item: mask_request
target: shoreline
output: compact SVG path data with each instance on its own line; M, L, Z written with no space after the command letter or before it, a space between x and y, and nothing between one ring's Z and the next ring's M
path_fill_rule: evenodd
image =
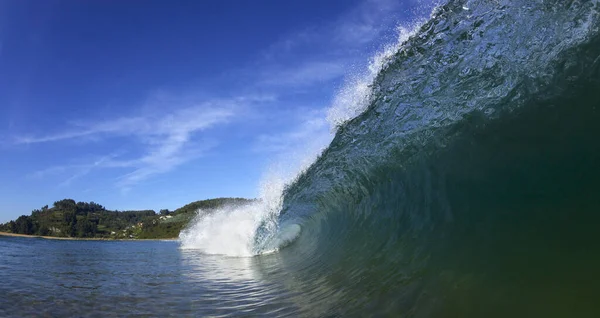
M19 234L4 232L0 232L0 236L14 237L31 238L38 238L50 240L58 240L81 241L177 241L179 238L161 239L123 239L101 238L84 238L62 237L45 236L33 235L29 235Z

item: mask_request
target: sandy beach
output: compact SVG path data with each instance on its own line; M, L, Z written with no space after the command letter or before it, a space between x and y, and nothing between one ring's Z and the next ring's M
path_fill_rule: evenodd
M68 240L91 241L177 241L177 238L163 239L122 239L100 238L84 238L62 237L44 236L19 234L4 232L0 232L0 236L20 237L27 238L38 238L54 240Z

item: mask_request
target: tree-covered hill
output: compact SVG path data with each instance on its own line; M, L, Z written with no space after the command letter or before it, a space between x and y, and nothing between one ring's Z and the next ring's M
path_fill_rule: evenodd
M30 216L23 215L13 221L0 225L0 232L8 232L18 234L80 238L135 239L172 238L178 237L179 233L194 217L199 209L204 213L209 213L213 210L224 205L237 205L249 203L253 200L238 198L218 198L214 199L193 202L172 212L168 210L161 210L158 215L154 210L132 211L113 211L107 210L102 205L92 202L77 202L71 199L66 199L54 202L52 207L45 206L32 212Z

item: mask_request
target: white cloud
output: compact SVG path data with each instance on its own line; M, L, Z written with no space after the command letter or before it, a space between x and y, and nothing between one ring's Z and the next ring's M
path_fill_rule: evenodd
M286 56L295 54L299 51L307 50L314 54L320 52L322 56L328 57L332 60L336 60L341 56L353 55L349 50L357 48L363 49L370 42L374 41L386 31L392 31L397 24L402 6L398 0L366 0L327 23L315 26L306 27L293 33L287 34L278 41L269 46L262 54L264 59L269 62L276 61Z
M278 69L272 69L263 75L263 79L261 84L271 86L292 86L296 87L303 86L308 86L333 80L342 77L345 72L345 66L344 61L319 61L317 62L307 62L295 67L291 67Z
M199 140L199 133L219 125L225 124L232 119L237 109L256 101L269 101L273 98L254 96L247 96L228 100L217 100L185 106L169 112L146 114L103 121L98 123L76 122L77 128L67 131L45 136L33 136L19 137L14 140L18 144L31 144L55 142L74 140L99 140L103 141L113 138L128 138L144 150L132 159L124 159L116 154L105 156L90 163L76 164L53 167L35 172L29 176L40 178L51 175L68 175L67 179L60 184L64 186L96 169L117 168L129 168L134 170L118 178L116 185L124 191L152 176L170 171L176 167L189 161L200 157L203 153L216 145L216 141L204 138Z
M291 128L283 132L271 134L260 134L257 138L253 149L258 152L269 152L282 153L289 152L298 148L306 148L306 145L319 144L308 148L321 148L324 144L323 139L330 139L329 129L329 125L325 118L324 110L313 110L303 114L301 109L295 117L297 118L295 123L290 124Z
M289 124L289 128L283 132L259 135L256 139L253 148L257 152L267 152L272 159L267 170L269 178L276 176L287 183L314 162L316 158L329 144L334 136L330 132L329 125L325 118L325 109L309 111L298 109L296 114L292 117L296 120Z
M98 168L104 166L117 156L117 154L113 154L101 157L95 160L90 163L83 163L50 167L45 169L33 172L28 177L36 179L40 179L54 175L67 175L67 178L63 181L59 183L59 186L65 186L70 185L73 181L82 177L86 175L91 172L94 168Z
M346 14L335 24L333 38L335 42L339 45L362 46L377 39L384 31L388 30L397 22L393 15L398 13L401 6L401 2L393 0L366 0L357 7Z
M202 104L180 109L171 113L119 118L103 121L98 123L84 122L78 122L77 126L89 128L81 128L49 135L38 137L27 136L15 138L15 143L20 144L29 144L51 142L72 139L76 139L90 136L109 137L128 136L149 137L150 142L159 141L162 139L168 139L175 140L175 136L184 137L193 132L207 128L215 124L225 120L232 115L231 105L224 103L222 105L211 103L204 103Z
M393 16L400 11L401 3L394 0L366 0L358 6L326 24L304 28L298 32L289 34L263 52L263 58L248 69L231 73L233 79L227 83L238 83L232 91L244 92L245 96L224 100L213 100L197 103L179 99L165 101L163 94L153 98L161 100L140 114L96 122L80 121L73 124L72 129L43 136L22 136L13 140L18 144L34 144L77 140L81 142L126 138L141 147L142 151L131 158L124 158L123 155L102 157L90 163L54 167L34 173L38 177L69 174L64 185L97 169L120 168L130 169L127 173L118 178L117 187L127 189L155 175L167 172L202 155L217 144L219 140L203 139L200 133L233 120L236 113L246 113L250 116L263 116L250 107L255 104L273 102L280 96L297 93L298 89L307 89L339 79L347 73L349 65L356 62L357 52L381 37L384 32L392 30L397 22ZM258 135L253 150L291 158L309 158L328 144L332 138L324 109L314 111L298 112L288 130L279 133ZM365 95L358 85L350 85L353 95L335 97L333 110L340 110L343 121L357 112L348 108L356 103L354 99L362 100ZM284 108L282 103L277 107ZM345 108L336 107L342 104Z
M356 6L320 25L304 26L296 31L285 35L278 41L269 46L261 55L262 59L253 64L246 70L240 72L254 88L277 91L279 95L294 94L301 90L306 90L317 85L341 84L341 79L350 76L364 73L361 61L379 48L385 42L392 41L399 22L403 24L407 21L398 21L409 13L405 12L408 7L413 8L421 3L429 3L429 0L412 0L408 6L404 3L394 0L365 0Z
M296 49L304 45L309 44L313 44L321 39L323 35L317 28L311 27L294 33L288 34L280 40L273 43L266 48L262 53L262 58L267 61L272 60L278 59L281 54L285 54L292 53Z

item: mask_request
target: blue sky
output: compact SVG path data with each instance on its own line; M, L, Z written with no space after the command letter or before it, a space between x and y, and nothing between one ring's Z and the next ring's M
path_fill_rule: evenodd
M397 38L397 26L429 12L419 1L364 0L320 1L54 1L0 0L0 181L0 222L4 222L42 206L64 198L101 203L109 209L174 209L195 200L224 196L255 197L261 177L275 161L295 163L309 149L322 146L331 138L326 114L346 80L363 70L372 54Z

